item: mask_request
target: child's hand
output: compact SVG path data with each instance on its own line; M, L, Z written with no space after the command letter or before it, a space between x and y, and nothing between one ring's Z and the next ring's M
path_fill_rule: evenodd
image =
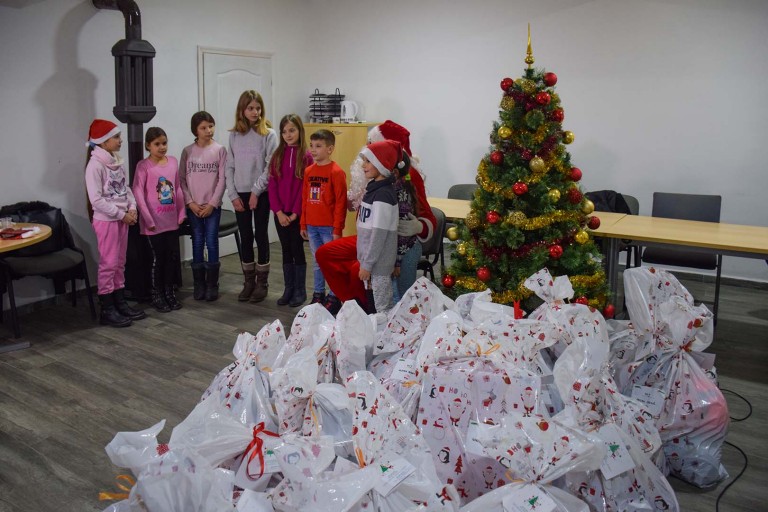
M280 211L276 213L277 219L280 225L284 227L287 227L290 223L290 219L284 212Z
M130 214L130 212L126 212L126 213L121 220L122 220L122 222L129 226L134 224L135 222L132 218Z
M236 199L232 200L232 204L235 211L240 212L244 212L245 208L243 202L241 198L237 197Z
M253 191L250 195L249 202L249 208L254 211L257 207L258 201L258 197Z
M365 282L369 280L371 276L371 275L370 271L364 269L364 268L360 267L360 268L358 276L361 281Z
M194 202L190 202L187 206L189 209L195 216L200 217L201 208L197 203L193 201Z
M202 218L206 218L208 217L213 213L214 209L213 205L209 204L205 204L201 209L201 212L200 217Z
M148 230L149 231L154 232L156 228L155 226L151 226L147 228Z
M392 275L393 277L398 278L400 275L400 266L396 266L393 271Z
M301 230L300 233L301 237L305 240L308 240L308 231L306 230Z
M337 234L333 233L335 234L332 234L332 240L336 240L342 237L342 235Z

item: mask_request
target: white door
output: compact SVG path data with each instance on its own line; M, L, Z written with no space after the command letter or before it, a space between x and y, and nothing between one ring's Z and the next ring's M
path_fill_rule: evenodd
M234 126L235 110L240 95L244 90L253 89L262 94L268 118L273 121L274 108L272 90L272 63L270 54L233 50L198 47L198 70L199 108L210 113L216 121L216 141L227 147L229 130ZM220 240L220 254L224 255L236 253L236 245L232 236ZM272 243L279 240L270 215L269 228L269 236ZM231 204L225 196L222 207L232 210Z

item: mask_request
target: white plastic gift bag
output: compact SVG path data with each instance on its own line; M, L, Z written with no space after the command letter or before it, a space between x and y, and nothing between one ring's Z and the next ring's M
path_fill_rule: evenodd
M375 340L375 327L371 318L355 301L345 301L337 315L331 340L331 347L334 352L336 360L336 366L339 382L344 382L353 372L365 370L369 361L372 357L373 347Z

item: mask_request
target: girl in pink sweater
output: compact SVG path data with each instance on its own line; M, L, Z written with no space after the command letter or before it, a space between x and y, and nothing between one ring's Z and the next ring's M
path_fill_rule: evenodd
M146 236L153 258L150 274L152 305L158 312L168 312L182 307L175 294L174 279L180 264L180 256L178 236L178 226L186 219L183 193L179 182L178 161L172 156L167 156L168 141L165 131L158 127L150 127L145 134L145 147L150 153L149 157L139 162L136 167L133 185L133 191L139 211L141 234Z
M97 287L101 309L100 324L116 327L131 326L132 320L143 319L146 315L143 311L131 309L124 298L126 253L128 241L128 227L136 223L138 218L135 199L128 185L128 176L119 153L122 143L120 130L112 121L96 119L90 125L85 180L89 204L89 213L92 213L92 223L96 236L99 255Z
M280 144L270 160L268 190L270 207L273 212L276 229L281 243L285 289L283 294L277 301L278 306L288 304L292 307L297 307L303 304L307 298L305 282L306 278L306 262L300 226L304 169L314 161L308 152L303 124L300 117L294 114L288 114L281 119L279 127L281 135Z

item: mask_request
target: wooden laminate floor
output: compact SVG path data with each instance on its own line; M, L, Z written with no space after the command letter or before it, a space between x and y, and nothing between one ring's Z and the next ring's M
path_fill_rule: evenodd
M148 309L149 317L124 330L98 326L91 321L86 300L73 309L67 301L43 307L22 317L23 338L33 344L29 349L0 355L0 512L101 511L109 504L97 501L98 491L114 491L114 477L124 471L112 466L103 449L117 431L143 430L163 418L168 421L160 440L167 441L172 428L190 412L216 373L232 359L231 350L238 333L245 330L255 333L267 322L279 318L288 329L297 309L276 306L275 301L282 290L279 244L272 244L271 294L262 304L237 303L236 296L242 280L236 255L222 259L221 299L210 304L191 300L191 274L185 269L185 285L180 294L184 309L163 315ZM710 350L716 354L721 386L749 398L754 410L748 421L732 423L728 440L749 453L749 469L721 500L721 511L756 511L768 509L768 445L762 436L768 431L768 348L765 343L768 324L768 290L723 285L717 338ZM714 511L716 498L723 486L705 492L672 479L683 511ZM744 461L735 449L725 445L722 459L732 477L738 473ZM683 282L698 299L711 300L713 285L695 280ZM726 392L733 417L745 416L747 409L741 400ZM0 325L0 337L9 333Z

